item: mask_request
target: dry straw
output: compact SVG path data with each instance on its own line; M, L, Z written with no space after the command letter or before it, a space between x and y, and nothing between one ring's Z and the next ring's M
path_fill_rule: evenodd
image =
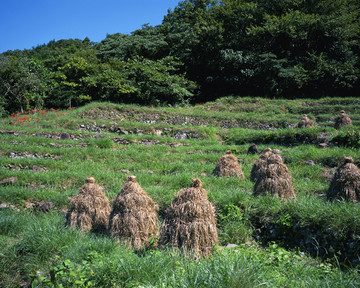
M338 199L342 199L353 202L360 202L360 170L354 163L353 159L350 157L345 157L343 163L338 167L327 192L327 198L330 200Z
M79 189L79 194L70 199L70 208L67 213L66 218L66 222L68 226L78 228L83 231L90 231L94 232L105 233L107 229L109 216L111 209L110 202L103 192L103 188L99 185L95 183L95 177L88 177L85 184Z
M253 145L252 143L248 149L247 154L259 154L260 152L257 146L255 146L257 145L253 143Z
M334 126L336 130L346 126L350 126L352 125L352 121L349 117L345 112L344 110L341 110L339 115L336 117Z
M315 126L313 122L310 120L306 114L305 113L299 122L298 121L297 128L310 128Z
M122 188L120 192L115 199L113 203L113 209L110 216L109 225L109 231L112 237L116 237L130 247L137 249L147 248L152 245L156 244L155 240L158 232L157 206L155 203L136 181L136 176L128 176L127 181Z
M268 156L260 170L258 172L258 177L254 186L253 194L256 196L265 194L269 194L273 195L282 199L296 199L292 183L290 174L280 155L277 153L273 153Z
M215 210L212 204L208 199L206 190L202 188L202 184L200 180L196 178L192 180L191 187L187 188L181 189L165 212L165 219L161 226L160 232L159 247L162 248L169 246L181 248L187 251L191 251L198 256L209 256L213 247L218 241L218 237L216 225Z
M254 162L250 175L250 179L252 182L256 182L261 172L265 167L267 158L272 154L272 150L269 147L265 149L264 150L258 159Z
M230 150L228 150L225 155L221 156L217 162L216 161L216 166L213 172L214 175L220 177L230 177L234 176L239 178L244 179L244 175L242 171L242 169L239 163L237 158L234 156Z

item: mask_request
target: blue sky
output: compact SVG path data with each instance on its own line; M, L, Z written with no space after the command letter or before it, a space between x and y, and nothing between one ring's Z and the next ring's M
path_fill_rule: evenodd
M154 26L161 23L169 8L174 9L181 0L129 0L125 1L119 0L85 0L0 0L0 53L9 50L22 49L29 49L53 40L67 39L74 38L83 39L88 36L91 41L98 42L105 38L106 34L121 33L127 34L139 28L146 23Z

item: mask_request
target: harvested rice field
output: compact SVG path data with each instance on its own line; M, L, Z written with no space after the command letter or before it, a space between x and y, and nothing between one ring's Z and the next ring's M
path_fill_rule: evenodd
M58 111L51 109L42 112L30 111L0 119L0 275L0 287L360 287L360 100L356 98L334 98L291 100L278 100L226 97L210 103L180 107L146 107L105 103L92 103L80 108ZM339 124L344 115L343 110L351 121L344 126Z

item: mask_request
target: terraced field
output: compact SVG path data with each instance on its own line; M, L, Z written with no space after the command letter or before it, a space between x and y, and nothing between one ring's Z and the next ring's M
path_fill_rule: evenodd
M64 111L38 111L1 120L0 125L0 250L0 265L4 268L0 275L0 286L25 286L32 285L78 287L190 287L358 287L360 283L358 271L360 266L360 204L326 200L325 195L336 168L345 156L351 156L359 167L360 160L360 100L356 98L332 98L316 100L269 100L257 98L228 98L210 103L181 107L145 107L104 103L93 103L81 108ZM97 183L105 187L105 193L111 202L119 192L127 175L137 175L138 181L159 206L160 220L173 197L181 188L189 186L192 178L199 177L216 209L220 244L211 258L195 261L179 252L168 250L131 251L109 237L75 231L64 226L66 212L69 206L68 198L78 193L78 189L88 176L94 176ZM249 178L252 164L259 156L246 153L251 143L256 143L260 151L268 147L279 150L291 174L297 201L284 201L270 196L254 197L252 193L254 185ZM216 177L212 174L217 159L230 149L237 158L245 175L245 179ZM335 118L343 108L351 118L354 126L338 130L333 128ZM304 113L317 123L315 128L299 129L296 125Z

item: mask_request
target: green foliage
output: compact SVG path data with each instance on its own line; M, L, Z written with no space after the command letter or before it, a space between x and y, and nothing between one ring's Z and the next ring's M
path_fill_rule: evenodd
M51 91L57 84L53 78L54 74L47 69L39 60L26 58L19 58L15 56L10 56L8 57L1 55L0 64L0 94L2 95L1 102L3 109L10 111L20 110L23 111L32 108L42 108L47 97L47 93Z
M304 253L296 253L290 252L276 244L276 243L271 242L273 243L269 243L268 254L271 260L279 264L285 263L291 261L298 262L296 261L301 261L304 257Z
M116 103L126 102L130 102L131 98L137 90L137 88L133 86L127 78L125 73L126 67L126 62L112 61L111 65L107 64L103 64L98 67L100 71L96 74L93 74L82 78L81 83L84 87L84 92L88 95L92 95L90 100L94 100L111 101Z
M159 105L160 104L171 104L178 103L183 104L187 103L191 96L194 96L191 92L196 87L194 82L187 80L184 76L174 73L182 63L178 62L174 57L167 57L157 61L140 58L136 58L127 62L126 68L126 74L133 86L137 88L136 92L134 96L138 103L153 104Z
M356 127L348 127L338 135L333 138L333 142L336 142L339 146L343 146L358 149L360 148L360 128Z
M108 61L112 59L117 59L122 61L126 61L135 57L142 57L154 60L160 59L166 55L165 49L168 49L168 45L164 38L164 35L159 32L159 29L145 24L142 29L134 31L131 35L122 34L118 33L114 34L110 34L96 46L98 57L103 61Z
M353 91L359 82L359 55L356 46L359 41L357 12L360 7L353 1L337 1L330 10L322 0L309 3L295 0L277 3L266 1L188 1L181 1L176 8L165 16L163 26L174 34L181 34L184 39L193 39L193 41L181 40L189 50L182 51L171 43L171 47L177 49L175 53L186 64L188 75L200 85L203 93L247 95L284 95L290 97L297 95L331 95ZM233 56L239 55L234 62L230 61L229 54L224 56L224 51L232 51Z
M248 213L233 204L228 204L221 207L221 209L218 213L219 223L218 221L221 242L224 243L242 244L248 241L252 238L253 230L249 217Z
M24 215L20 216L20 217L16 215L9 209L4 209L6 210L2 210L0 221L0 233L1 235L14 236L21 231L23 231L23 229L25 225L26 219L30 219L31 215Z
M112 140L107 138L102 138L104 139L100 139L95 142L98 147L102 149L111 148L114 144Z
M161 25L154 27L146 24L129 35L117 33L107 35L105 39L96 44L87 38L53 41L30 50L4 52L0 60L0 113L43 106L58 107L79 106L94 100L157 105L183 104L189 101L204 102L226 95L278 97L312 97L344 95L357 95L360 86L359 21L359 2L352 0L334 1L330 4L322 0L309 1L289 0L284 1L256 0L184 0L166 14Z
M315 143L321 133L334 133L335 130L330 128L303 128L283 129L279 129L275 131L254 131L246 129L239 129L233 128L229 130L228 139L228 143L243 144L251 142L258 143L268 144L291 145L296 145L310 143Z
M8 114L7 113L5 105L6 107L6 103L4 99L2 98L0 98L0 118L4 117Z
M179 253L154 251L146 252L140 257L124 251L115 251L120 252L118 256L89 252L85 260L75 262L69 259L65 259L51 269L48 278L43 274L36 273L31 285L43 285L47 287L112 287L120 285L124 287L267 287L335 287L356 287L359 281L355 271L343 272L330 263L320 263L309 258L301 251L287 251L273 242L266 248L240 246L235 249L225 249L216 253L211 259L204 259L196 261Z
M46 287L94 287L94 284L89 280L95 273L90 266L91 263L85 260L83 260L81 265L75 263L68 259L66 259L60 264L54 267L50 271L50 279L44 275L38 274L32 277L36 277L32 282L31 287L39 287L40 285Z

